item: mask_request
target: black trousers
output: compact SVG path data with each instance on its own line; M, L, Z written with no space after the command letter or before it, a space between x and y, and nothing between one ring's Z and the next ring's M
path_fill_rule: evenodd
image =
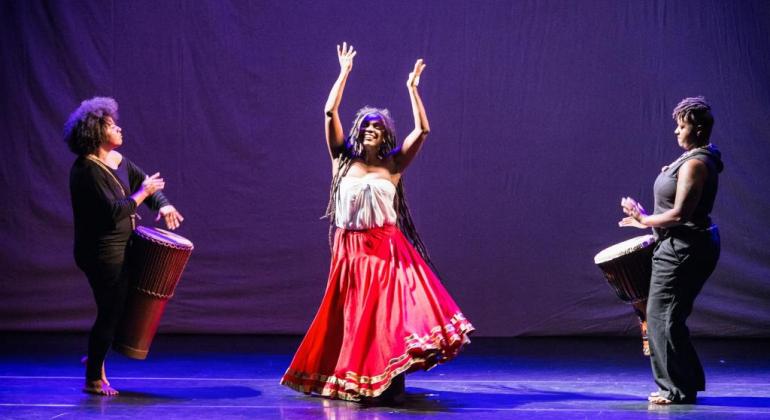
M720 242L718 229L714 226L707 231L675 231L657 244L653 257L650 291L647 306L648 337L651 350L651 362L654 379L660 390L661 396L675 402L694 402L698 391L705 391L705 376L701 363L691 342L686 322L692 310L694 302L705 282L716 266L720 252Z
M88 347L88 360L86 368L86 380L93 381L101 379L101 368L115 336L117 328L124 310L128 288L128 278L124 272L125 246L118 250L113 250L98 257L76 257L77 264L83 270L87 277L97 306L97 317L90 331Z

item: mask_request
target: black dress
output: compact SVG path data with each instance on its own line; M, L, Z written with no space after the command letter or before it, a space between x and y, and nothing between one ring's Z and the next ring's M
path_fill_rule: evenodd
M74 255L77 266L86 274L97 305L97 317L90 333L86 379L93 381L101 378L101 367L112 342L124 307L127 289L127 278L123 275L125 254L134 224L136 204L130 195L138 191L147 174L124 156L116 171L93 159L82 155L75 160L70 172L70 188L75 228ZM161 192L157 192L144 201L150 208L157 210L170 203Z
M653 255L652 274L647 309L648 335L651 351L651 362L653 374L661 396L674 402L683 403L694 403L698 391L705 391L705 373L690 339L686 321L692 310L693 304L705 282L715 268L720 254L720 244L719 231L710 218L718 187L718 175L723 169L720 152L712 145L689 152L660 174L654 184L655 214L660 214L674 207L679 168L689 159L703 160L708 169L701 198L691 217L675 227L654 229L659 239Z

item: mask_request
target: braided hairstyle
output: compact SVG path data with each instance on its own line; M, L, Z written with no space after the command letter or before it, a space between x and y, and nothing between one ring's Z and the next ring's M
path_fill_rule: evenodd
M707 144L711 134L714 123L714 118L711 112L711 107L703 96L685 98L679 102L673 111L672 116L675 122L681 120L692 124L695 129L699 131L697 138L701 146Z
M339 193L339 185L342 178L346 176L355 159L364 158L366 152L363 146L363 139L360 133L362 125L366 117L376 117L381 119L385 128L383 141L378 152L378 158L383 159L397 152L395 130L393 120L388 110L366 106L356 113L353 124L344 143L344 148L338 159L337 170L332 180L327 208L324 217L330 219L329 242L331 248L335 226L334 222L336 206L336 200ZM396 185L396 194L393 205L397 215L397 226L415 248L421 256L436 273L435 267L430 258L425 245L416 230L404 193L403 176Z

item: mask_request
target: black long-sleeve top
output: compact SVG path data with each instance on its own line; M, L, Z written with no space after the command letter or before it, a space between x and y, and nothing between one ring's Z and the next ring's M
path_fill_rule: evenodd
M145 172L124 156L117 170L102 166L82 155L76 159L70 171L70 189L74 218L75 236L74 247L76 261L122 261L126 245L133 229L131 217L136 211L136 202L129 196L138 190L146 177ZM158 210L162 207L171 204L161 192L157 192L143 201L154 210ZM113 173L115 178L106 172L105 168ZM123 186L118 185L116 178Z

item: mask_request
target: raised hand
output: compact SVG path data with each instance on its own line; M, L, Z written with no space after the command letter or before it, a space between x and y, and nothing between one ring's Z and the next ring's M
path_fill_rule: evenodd
M353 64L353 60L357 52L354 49L352 45L348 46L344 41L341 48L339 44L337 47L338 56L341 72L347 73L351 71Z
M645 209L637 201L630 197L626 197L621 199L621 205L623 210L626 215L638 219L647 215Z
M163 178L160 178L159 172L157 172L151 176L147 176L141 185L141 189L145 191L149 195L153 195L154 193L163 189L165 185Z
M647 216L645 209L637 201L630 197L625 197L621 199L621 206L624 213L627 217L621 220L618 224L621 227L631 226L643 229L649 227L642 223L642 218Z
M409 74L408 79L406 84L408 88L417 87L419 84L420 76L426 66L421 58L416 61L413 71Z
M157 223L163 216L167 229L174 230L179 227L184 219L180 213L172 205L168 205L160 208L157 216L155 220Z

